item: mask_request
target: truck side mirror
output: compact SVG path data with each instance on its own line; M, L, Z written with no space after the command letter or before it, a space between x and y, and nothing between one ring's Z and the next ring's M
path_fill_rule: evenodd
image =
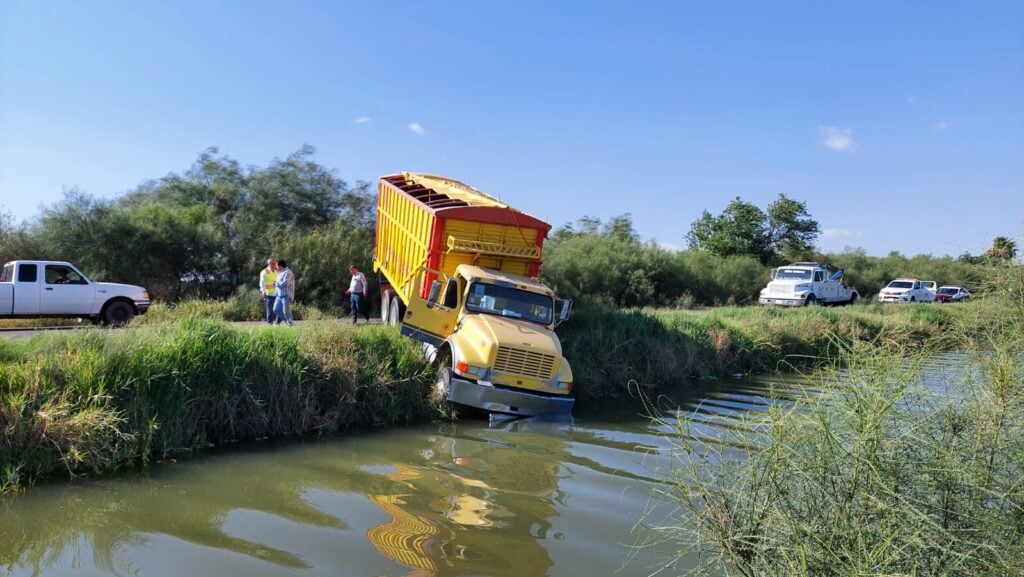
M561 304L558 316L556 323L556 327L566 321L569 317L571 312L573 301L572 299L557 299Z
M442 284L441 280L434 280L431 284L428 296L427 301L432 304L436 304L440 295Z

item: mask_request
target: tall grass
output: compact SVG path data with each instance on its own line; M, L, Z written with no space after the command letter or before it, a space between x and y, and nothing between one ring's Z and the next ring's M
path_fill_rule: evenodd
M385 327L352 328L331 324L310 324L298 330L269 327L240 330L218 321L192 316L179 323L125 331L89 331L38 336L30 340L0 342L0 489L10 491L43 479L113 471L177 452L218 444L276 436L329 434L352 428L379 426L425 419L437 414L427 399L426 385L432 376L417 347Z
M641 534L646 539L676 543L679 556L698 560L694 574L827 576L896 575L1024 575L1024 369L1024 302L1017 287L1024 279L1019 267L1001 272L986 304L974 307L970 324L954 323L945 329L974 347L963 373L944 386L922 380L924 353L907 348L881 348L856 339L840 349L836 365L816 373L825 393L818 401L794 407L772 409L766 417L737 428L731 446L747 447L742 459L729 456L717 444L693 442L685 420L679 420L668 483L654 489L652 504L674 503L679 509L665 517L646 516Z
M572 364L578 403L582 406L629 398L631 385L650 392L698 378L736 373L755 373L828 365L850 341L869 343L874 347L936 351L958 348L985 328L982 323L984 303L967 303L963 306L917 305L913 306L884 306L871 304L837 308L818 307L795 309L752 307L730 307L705 311L696 311L593 308L579 310L559 331L564 353ZM964 327L958 331L950 330L955 326Z

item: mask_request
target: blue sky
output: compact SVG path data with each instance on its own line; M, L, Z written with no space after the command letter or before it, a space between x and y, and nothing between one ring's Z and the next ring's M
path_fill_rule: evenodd
M603 219L630 212L639 234L668 246L684 246L683 235L705 209L718 214L736 195L763 207L781 193L805 202L824 231L817 244L826 251L861 246L870 254L982 252L997 235L1020 239L1024 229L1024 2L436 2L27 2L0 1L0 210L30 220L73 185L101 198L118 195L149 179L184 170L210 145L245 164L263 165L308 143L317 149L316 159L350 182L404 170L438 173L465 181L557 226L586 215Z

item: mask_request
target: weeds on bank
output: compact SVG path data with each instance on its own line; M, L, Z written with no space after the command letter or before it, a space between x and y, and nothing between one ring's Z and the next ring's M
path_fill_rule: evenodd
M364 327L357 331L341 325L316 324L290 330L279 327L234 328L223 323L193 316L175 324L124 331L94 331L41 335L25 341L0 343L0 490L8 492L47 478L106 473L176 452L218 444L276 436L329 434L348 429L422 420L437 414L427 399L426 390L431 375L415 345L383 327Z
M923 377L926 353L908 348L879 347L854 339L840 351L835 365L819 372L823 398L793 407L772 409L763 420L750 420L738 429L738 446L753 447L738 458L715 443L693 442L686 420L679 420L667 483L653 489L651 509L637 528L643 544L672 543L679 555L665 564L669 568L682 558L697 563L691 574L831 576L892 575L1018 575L1024 573L1024 372L1020 363L1024 350L1024 302L1012 288L1022 279L1020 267L1006 270L984 310L993 316L970 320L971 334L959 334L960 341L976 343L964 370L949 383ZM992 329L980 336L973 329L979 321ZM668 502L676 506L671 514L656 517ZM951 322L946 329L958 333L966 327Z

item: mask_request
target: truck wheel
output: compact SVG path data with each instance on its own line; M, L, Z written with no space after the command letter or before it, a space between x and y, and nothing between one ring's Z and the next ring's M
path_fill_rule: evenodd
M404 308L399 298L396 296L390 299L388 321L390 325L399 325L402 321L402 315L404 312Z
M129 303L122 300L117 300L107 304L104 309L102 315L102 320L103 324L117 327L127 325L132 319L134 315L134 307Z
M812 294L807 297L805 302L805 306L814 306L818 305L818 302L815 296L815 295Z
M381 303L380 307L382 324L386 325L390 324L391 300L393 297L393 291L387 290L383 292L381 299Z
M431 394L436 402L446 402L450 388L452 373L450 366L445 366L441 368Z
M858 298L858 294L854 293L847 302L848 305L852 305L856 303Z
M916 302L916 299L913 295L910 299L911 304L912 303Z

